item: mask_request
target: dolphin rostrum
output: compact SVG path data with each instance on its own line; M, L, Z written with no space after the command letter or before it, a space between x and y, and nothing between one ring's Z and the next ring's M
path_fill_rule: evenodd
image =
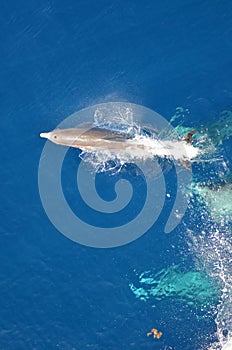
M197 131L193 130L191 131L181 140L160 140L155 137L149 137L145 135L136 135L123 132L110 130L105 128L94 126L90 123L85 123L74 128L64 129L56 129L50 132L40 134L41 138L45 138L55 143L61 145L77 148L83 151L90 152L96 152L96 151L113 153L120 156L120 154L130 154L135 157L146 156L150 156L166 157L178 160L185 165L194 158L199 154L199 149L191 144L192 135Z

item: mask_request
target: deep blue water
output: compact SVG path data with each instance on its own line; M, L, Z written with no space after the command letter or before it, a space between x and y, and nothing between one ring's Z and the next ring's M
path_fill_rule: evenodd
M177 230L168 235L162 233L169 208L164 209L158 221L144 236L129 245L112 249L96 249L79 245L67 239L54 228L45 214L39 196L37 175L40 156L44 143L39 137L39 132L50 130L71 113L93 104L110 101L127 101L143 105L157 111L169 120L178 105L191 109L191 118L187 123L209 122L217 112L231 106L232 90L231 86L232 66L232 8L230 0L146 1L68 1L27 1L5 1L1 4L0 19L1 32L0 79L1 111L1 203L1 281L0 322L1 326L0 349L6 350L43 349L93 349L126 350L157 349L198 350L208 336L214 334L216 327L213 319L199 319L193 311L169 301L158 304L156 308L135 298L128 287L135 279L134 269L139 272L152 268L158 271L173 264L183 264L190 268L192 264L192 255ZM163 335L159 341L146 337L146 333L153 327L162 329ZM76 167L78 151L71 150L68 156L71 166ZM73 178L68 179L69 170L67 170L66 185L71 197ZM172 173L167 175L171 187ZM83 217L89 213L82 210Z

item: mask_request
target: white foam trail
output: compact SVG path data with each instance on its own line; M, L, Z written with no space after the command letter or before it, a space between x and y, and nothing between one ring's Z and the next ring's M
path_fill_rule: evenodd
M230 339L222 348L222 350L232 350L232 339Z
M116 157L124 163L130 161L134 159L144 159L156 157L167 158L178 161L191 161L203 152L199 148L186 143L185 141L169 140L164 140L154 139L146 136L136 135L134 138L125 142L125 148L118 149L112 151L109 143L109 150L100 151L96 150L94 152L90 152L98 155L99 162L101 159L101 157L109 160L114 158L112 157Z
M184 141L168 140L160 140L142 136L138 136L133 140L140 145L144 145L144 150L145 148L146 152L151 153L153 156L166 157L172 158L176 160L183 160L185 159L190 160L196 158L200 153L200 149L189 144Z

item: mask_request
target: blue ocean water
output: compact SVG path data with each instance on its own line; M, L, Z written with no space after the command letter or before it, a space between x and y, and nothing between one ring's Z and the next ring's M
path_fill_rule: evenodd
M143 105L157 111L168 119L174 114L177 106L184 106L191 111L186 124L191 126L209 123L218 112L231 107L232 45L232 8L230 0L196 1L103 1L31 1L10 1L1 3L1 41L0 72L2 149L1 158L2 207L1 212L1 314L0 349L6 350L25 349L97 349L101 350L152 349L198 350L206 348L211 342L216 340L216 326L213 315L205 318L199 316L197 311L173 299L164 300L156 305L136 299L128 285L136 280L135 271L153 270L157 272L174 264L190 269L194 266L194 255L184 239L184 225L168 235L162 234L169 208L165 207L159 219L143 237L123 247L108 249L96 249L79 245L69 240L57 231L46 216L40 200L38 188L38 165L44 142L39 137L39 132L51 130L68 115L90 105L111 101L127 101ZM72 196L73 177L68 168L64 179L68 194ZM66 162L70 160L68 167L76 167L78 150L70 150ZM162 330L163 336L158 340L145 336L152 327ZM111 179L102 177L99 187L104 197L111 199L109 193L104 194L103 185ZM230 159L231 144L227 143L225 147L226 157ZM168 186L173 187L171 170L167 175ZM88 209L82 211L82 216L88 216Z

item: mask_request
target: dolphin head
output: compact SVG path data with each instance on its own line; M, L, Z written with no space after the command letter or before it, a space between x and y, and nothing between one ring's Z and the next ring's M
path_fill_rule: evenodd
M40 133L40 137L43 138L47 139L55 143L60 143L61 139L59 129L55 130L54 130L50 132L46 132Z
M77 146L81 141L83 137L82 134L83 134L85 130L76 128L73 128L69 129L56 129L52 131L48 132L44 132L40 133L40 137L48 140L52 142L60 145L77 147Z

